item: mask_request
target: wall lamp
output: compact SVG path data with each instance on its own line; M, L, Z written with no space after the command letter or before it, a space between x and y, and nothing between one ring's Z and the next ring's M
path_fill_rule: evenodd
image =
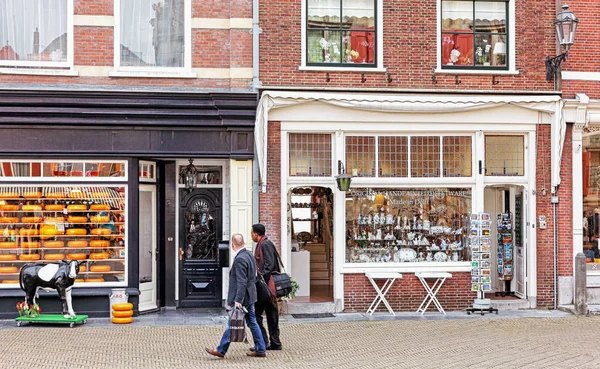
M558 40L560 45L564 47L565 51L559 55L551 58L552 57L547 56L545 61L546 69L546 81L549 82L554 78L561 64L567 57L570 46L574 43L575 34L579 20L575 16L569 9L569 5L563 5L562 7L563 11L559 13L553 23L555 27Z
M338 176L334 177L336 178L337 185L339 190L342 191L348 191L350 187L351 183L352 176L347 174L345 170L345 168L341 160L338 160Z

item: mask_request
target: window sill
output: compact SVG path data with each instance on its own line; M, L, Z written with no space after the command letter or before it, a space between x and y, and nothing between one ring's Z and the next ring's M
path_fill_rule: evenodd
M71 69L40 69L18 68L8 68L0 67L0 74L7 75L33 75L56 76L78 76L79 74L77 70Z
M109 73L109 77L115 77L138 78L197 78L197 74L190 72L175 72L153 71L113 71Z
M433 72L436 74L462 75L519 75L519 70L470 70L448 69L442 69L438 68Z
M374 68L368 68L346 67L333 67L311 66L300 66L298 70L305 71L316 71L327 72L331 71L340 72L353 72L376 73L383 73L387 72L387 68L382 68L378 67Z

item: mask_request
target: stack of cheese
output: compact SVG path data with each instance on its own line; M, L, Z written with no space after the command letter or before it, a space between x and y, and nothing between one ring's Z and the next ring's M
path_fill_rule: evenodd
M118 303L112 305L112 310L111 314L112 318L111 321L115 324L128 324L133 322L133 303Z

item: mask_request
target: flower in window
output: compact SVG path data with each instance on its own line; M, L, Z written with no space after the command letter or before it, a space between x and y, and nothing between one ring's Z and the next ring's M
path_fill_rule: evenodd
M457 49L453 49L450 54L450 59L452 63L456 63L458 61L459 57L462 54Z

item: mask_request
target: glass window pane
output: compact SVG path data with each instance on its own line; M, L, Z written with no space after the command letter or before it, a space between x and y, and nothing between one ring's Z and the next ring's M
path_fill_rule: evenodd
M408 177L408 137L393 136L389 137L382 136L378 138L378 143L379 157L378 155L380 177Z
M2 171L0 173L0 177L40 177L41 173L41 168L39 162L0 162L0 166L2 167Z
M346 32L343 33L342 45L346 63L375 63L375 36L374 32L360 31L354 31Z
M125 163L121 162L110 162L106 163L88 162L45 162L43 165L43 176L46 177L125 177Z
M0 4L0 41L0 60L12 60L46 62L66 62L68 53L67 42L67 20L68 16L67 7L67 0L2 0Z
M203 166L195 165L197 172L197 186L204 185L222 184L222 166ZM182 173L182 172L188 165L180 165L178 173ZM184 183L183 179L180 175L178 183L182 184Z
M497 176L520 176L524 175L524 136L485 136L485 169L486 175Z
M184 32L185 28L184 5L184 0L121 0L121 13L120 17L121 37L121 66L137 66L184 67Z
M443 140L443 157L444 177L470 177L472 174L472 153L471 136L447 136L442 138Z
M342 60L342 52L344 52L344 58L345 56L345 49L340 48L340 39L341 31L321 30L308 30L307 34L308 40L308 63L340 63Z
M346 166L345 164L346 171L354 176L367 177L375 177L375 137L365 136L348 136L346 139Z
M372 0L343 0L342 5L342 28L361 29L368 29L373 30L375 25L375 2Z
M466 1L442 1L442 31L449 31L472 32L473 28L473 6L472 2Z
M331 176L332 159L331 158L332 153L331 138L331 134L302 134L294 133L289 135L289 176Z
M506 25L506 2L475 2L475 32L506 33L507 28Z
M410 138L411 156L411 177L440 177L440 136L416 136Z
M340 0L308 0L307 5L308 26L310 27L329 28L327 27L340 28Z

